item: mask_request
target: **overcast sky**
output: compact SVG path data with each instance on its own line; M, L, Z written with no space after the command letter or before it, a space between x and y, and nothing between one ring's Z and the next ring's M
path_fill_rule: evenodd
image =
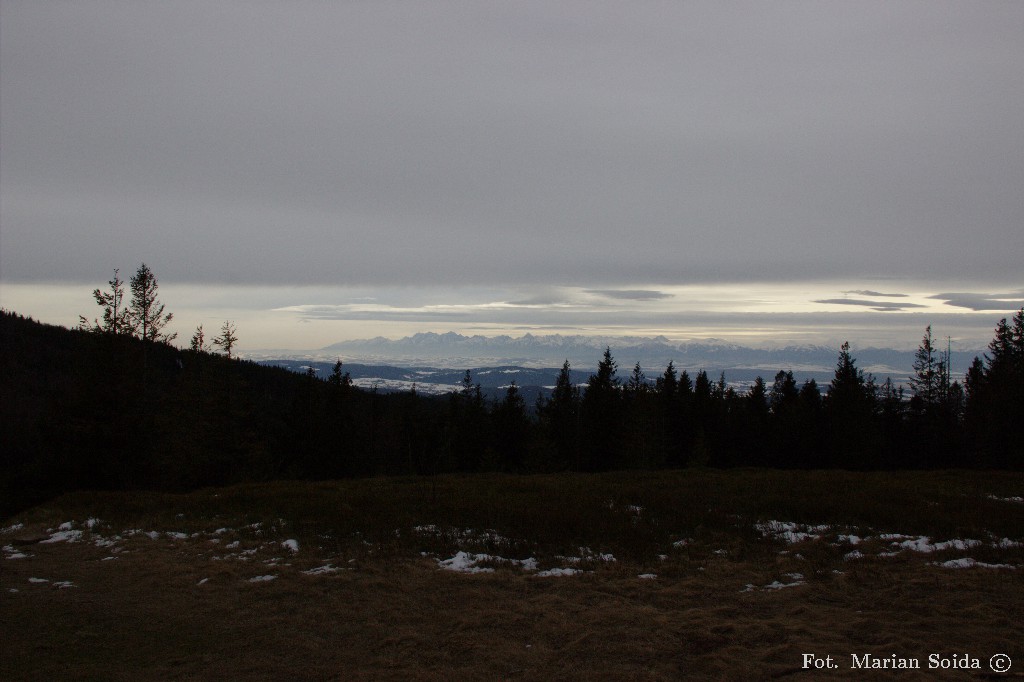
M365 0L52 2L0 0L0 305L44 320L73 324L79 314L96 315L89 293L119 268L125 278L144 260L154 270L185 339L196 324L236 318L246 347L313 348L346 338L428 331L662 333L678 338L718 335L765 343L858 341L916 345L926 324L973 346L986 343L996 322L1024 303L1024 2L923 2L786 2L466 2Z

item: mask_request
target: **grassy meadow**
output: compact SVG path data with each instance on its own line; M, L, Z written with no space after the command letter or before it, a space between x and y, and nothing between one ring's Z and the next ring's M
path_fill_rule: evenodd
M1024 669L1024 475L993 472L909 472L881 473L687 470L683 471L522 476L480 475L251 484L179 494L83 492L66 495L0 522L0 680L116 680L625 679L984 679L992 655L1003 653L1015 663L1010 675ZM919 659L924 670L903 672L850 669L852 654ZM952 661L978 659L981 669L927 668L930 653ZM804 669L803 654L834 658L837 670Z

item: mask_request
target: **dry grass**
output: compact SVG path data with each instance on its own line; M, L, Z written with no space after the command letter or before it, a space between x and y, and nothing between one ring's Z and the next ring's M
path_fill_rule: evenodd
M879 474L687 471L652 474L522 477L481 476L245 486L180 495L76 493L2 523L4 555L30 555L0 562L0 680L267 679L338 680L361 679L698 679L745 680L777 677L887 679L894 676L849 669L850 653L918 657L926 666L929 653L971 654L987 669L990 655L1006 652L1024 670L1024 548L992 546L992 539L1024 540L1024 505L1006 500L1024 494L1024 477L1004 474ZM587 570L579 576L545 578L506 563L490 562L495 572L473 575L439 570L437 561L462 550L518 559L536 558L541 569L574 566ZM980 546L924 554L905 550L892 557L877 556L894 548L881 532L984 540ZM757 532L754 524L769 520L831 525L819 538L790 545ZM827 675L800 670L802 653L834 656L841 668ZM1018 569L948 569L934 563L968 556L979 561L1016 565ZM14 544L51 536L60 523L74 520L79 542ZM901 679L975 679L975 671L925 671ZM865 558L843 560L853 547L838 541L839 533L875 537L858 546ZM590 557L580 548L614 554L615 562ZM303 572L326 564L342 570L316 575ZM765 585L795 582L799 572L804 584L773 590ZM280 543L296 538L297 554ZM91 530L83 524L88 518L102 519ZM250 582L251 578L270 574L273 581ZM160 531L155 538L128 530Z

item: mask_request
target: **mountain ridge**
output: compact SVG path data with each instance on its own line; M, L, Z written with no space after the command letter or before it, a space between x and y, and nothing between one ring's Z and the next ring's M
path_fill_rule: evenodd
M423 332L397 339L379 337L338 342L320 349L322 353L342 355L353 361L394 362L409 365L468 368L485 365L515 365L529 367L559 366L566 360L573 366L596 367L605 349L609 348L622 369L638 363L647 371L665 368L670 361L680 368L719 371L734 369L763 369L767 371L798 368L828 371L834 368L840 349L824 345L795 344L774 348L754 348L718 339L672 341L663 336L648 337L634 336L536 335L528 333L520 337L475 335L468 336L453 332ZM911 372L915 351L889 348L868 347L852 351L862 369L880 374L906 375ZM953 373L962 373L982 350L952 350Z

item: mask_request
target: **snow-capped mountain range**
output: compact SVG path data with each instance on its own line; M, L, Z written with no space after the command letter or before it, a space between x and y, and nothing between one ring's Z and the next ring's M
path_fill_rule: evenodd
M733 370L764 370L766 378L780 369L813 372L829 372L834 368L840 349L822 346L806 345L767 349L752 348L718 340L676 342L663 337L595 337L579 335L469 336L450 333L421 333L399 339L378 338L339 342L320 350L324 357L339 357L344 360L369 364L384 364L462 369L490 366L559 367L567 359L576 369L596 368L606 347L610 349L622 373L627 373L638 361L646 373L661 372L671 360L678 368L714 372ZM853 348L852 352L860 368L881 376L903 377L911 372L915 352L881 348ZM952 365L954 377L962 374L980 350L953 350Z

